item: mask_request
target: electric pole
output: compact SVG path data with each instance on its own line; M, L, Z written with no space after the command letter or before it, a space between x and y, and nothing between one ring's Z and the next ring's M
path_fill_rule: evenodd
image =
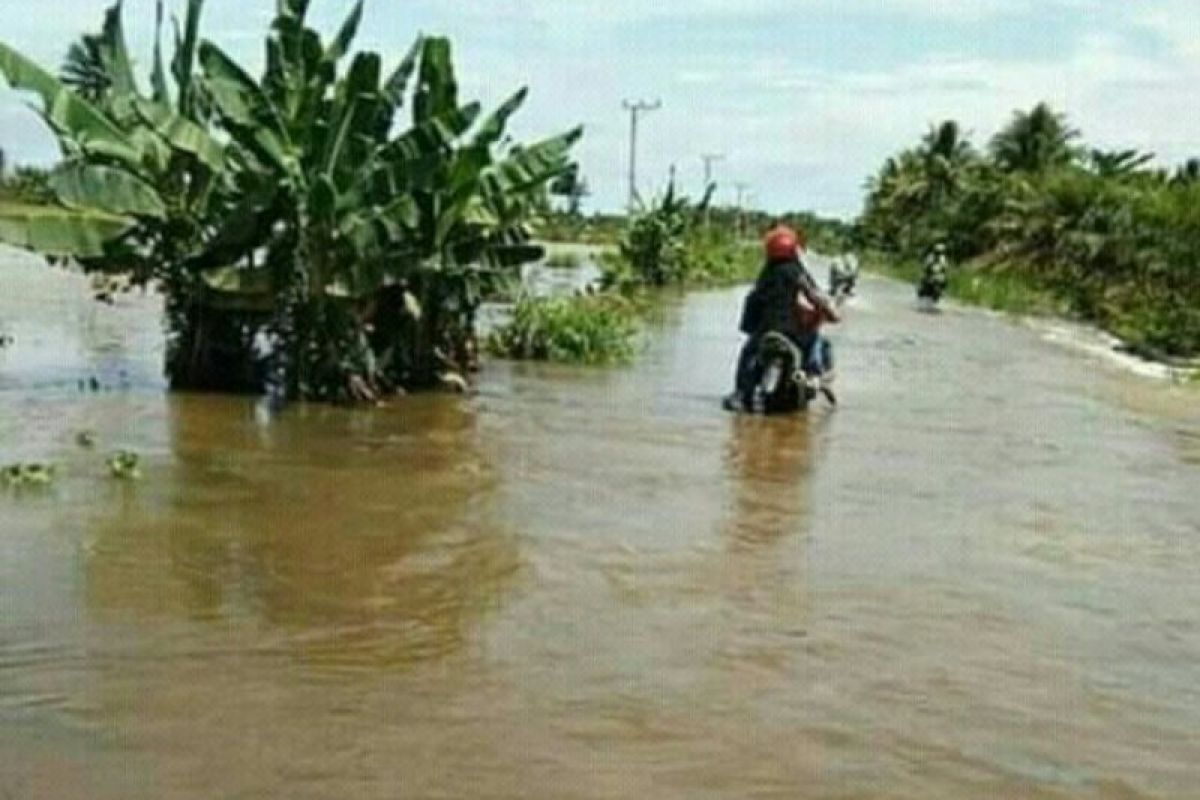
M622 105L630 114L630 156L629 179L629 209L632 213L636 208L638 199L637 186L637 175L636 171L637 165L637 139L639 118L641 114L661 109L661 101L650 103L643 101L631 101L625 100Z
M748 191L750 184L743 182L735 182L734 186L736 193L737 226L739 240L745 237L745 217L744 213L743 202L749 198Z
M721 153L708 153L700 155L704 166L704 191L707 191L708 187L712 184L713 166L714 163L724 160L725 155Z
M704 153L701 157L704 167L704 181L703 192L707 193L712 185L713 163L723 160L725 158L724 154L716 153ZM711 201L705 210L704 219L704 224L706 228L711 227Z

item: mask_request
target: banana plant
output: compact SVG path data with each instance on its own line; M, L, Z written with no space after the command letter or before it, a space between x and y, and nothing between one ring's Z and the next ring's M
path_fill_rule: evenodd
M210 274L228 285L254 286L277 300L276 325L290 342L288 392L299 395L336 396L344 393L373 395L392 386L432 383L443 371L462 371L473 332L473 315L487 284L523 258L536 257L526 246L533 197L569 166L569 149L579 135L578 130L523 148L498 146L507 123L527 96L523 88L487 117L476 103L460 103L449 41L436 37L420 38L385 77L378 54L357 53L342 74L339 66L349 52L363 9L356 4L330 44L305 25L306 2L280 2L269 39L265 72L259 82L211 41L198 49L204 83L215 111L233 141L270 175L278 194L261 226L276 231L264 263L250 269L241 263ZM355 343L358 355L315 345L313 340ZM411 105L410 126L398 126L399 111ZM332 334L329 325L346 329Z
M120 1L107 11L101 31L73 48L61 80L0 44L0 74L13 86L40 96L42 116L58 138L64 159L51 180L57 203L42 209L0 208L0 240L55 256L75 256L89 269L130 272L138 282L156 280L168 297L168 371L174 385L205 388L241 386L221 375L202 377L227 361L244 365L256 333L273 336L276 374L291 397L370 399L386 388L432 383L446 369L460 370L473 335L473 314L488 280L537 253L528 245L529 227L550 182L567 170L578 129L526 147L501 144L508 120L526 98L523 89L486 117L477 103L460 103L448 40L421 37L386 75L378 53L350 53L364 10L360 0L328 43L305 23L308 0L278 0L266 43L266 67L258 80L200 32L201 0L189 0L168 70L159 42L163 17L161 0L148 94L137 83L123 33ZM398 112L410 105L412 119L404 125Z

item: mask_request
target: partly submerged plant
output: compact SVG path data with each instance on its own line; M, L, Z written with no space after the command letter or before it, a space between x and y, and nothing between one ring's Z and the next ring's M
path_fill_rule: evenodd
M174 387L260 390L269 379L291 398L371 399L395 387L431 385L448 372L463 373L469 365L476 309L491 285L522 262L539 258L542 251L528 245L531 223L545 206L548 185L573 167L568 155L579 129L524 146L504 136L508 121L526 99L523 88L486 116L477 103L460 103L448 39L423 37L385 74L380 54L349 53L363 14L357 2L335 36L327 41L305 24L308 0L279 0L267 39L265 69L257 79L199 33L202 0L190 0L168 73L156 44L149 93L138 86L125 43L119 2L108 11L102 31L73 49L61 81L14 50L0 44L0 72L13 87L41 97L43 117L58 138L65 159L49 181L57 202L41 207L0 206L0 240L53 257L75 257L91 270L132 274L141 282L156 280L167 295L169 340L167 371ZM410 122L401 125L399 111L411 108Z
M53 482L57 472L56 465L37 462L27 462L10 464L0 468L0 482L11 488L18 488L45 486Z

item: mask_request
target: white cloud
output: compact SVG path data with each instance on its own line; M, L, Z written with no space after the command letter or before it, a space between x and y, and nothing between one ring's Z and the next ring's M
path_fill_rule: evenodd
M517 135L536 135L583 121L588 129L579 153L601 205L616 206L624 200L627 124L619 103L626 96L661 97L665 108L646 120L641 153L645 188L662 182L672 161L692 187L699 183L701 151L725 151L730 157L716 168L721 178L753 181L761 201L777 207L814 205L826 210L854 212L863 178L892 152L915 141L928 125L943 118L958 118L981 144L1016 109L1044 99L1065 110L1093 144L1109 147L1136 146L1176 161L1200 150L1190 109L1200 76L1200 1L1156 0L1121 4L1098 0L842 0L834 8L830 0L614 0L414 0L401 6L378 0L369 4L362 44L397 52L419 28L443 30L454 38L464 93L492 103L521 83L532 85L530 102L515 123ZM872 66L873 53L864 52L857 68L834 67L798 47L794 53L740 47L682 50L665 41L661 47L629 46L629 24L664 19L722 34L731 18L743 23L777 14L782 24L802 25L815 13L881 24L897 14L933 27L949 21L973 33L952 51L926 52L910 42L908 59L894 53ZM57 14L15 16L2 37L52 64L78 29L96 27L106 0L55 0ZM994 21L1011 16L1037 26L1064 8L1077 11L1074 32L1062 30L1060 49L1033 57L982 56L977 45L987 41ZM254 61L266 0L255 0L255 14L243 13L244 0L209 0L206 30L243 57ZM9 97L0 106L4 144L19 158L49 157L54 149L32 132L39 123ZM137 52L148 55L151 0L127 0L127 15ZM343 3L316 0L313 10L322 29L334 26L344 11Z

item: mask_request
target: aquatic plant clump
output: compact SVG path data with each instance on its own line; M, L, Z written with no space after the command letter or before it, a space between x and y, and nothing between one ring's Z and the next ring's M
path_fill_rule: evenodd
M53 482L57 474L57 467L52 464L33 462L27 463L17 463L0 467L0 480L6 487L16 489L45 486Z
M522 298L514 307L511 321L493 334L489 340L489 347L494 353L508 358L539 360L597 365L628 362L635 353L635 343L639 328L636 311L631 302L617 295L602 294L560 298Z

